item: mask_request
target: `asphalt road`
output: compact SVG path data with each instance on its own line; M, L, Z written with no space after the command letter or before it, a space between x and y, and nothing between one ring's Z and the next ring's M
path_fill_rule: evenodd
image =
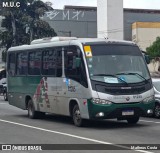
M126 121L109 120L93 122L88 122L87 126L82 128L75 127L72 123L71 119L67 117L52 115L48 115L43 119L29 119L27 116L27 111L22 110L8 104L8 102L5 102L1 96L0 99L0 144L23 144L21 145L30 144L70 144L66 147L77 148L76 150L69 150L65 149L66 146L62 145L58 148L63 150L57 150L43 151L41 152L72 153L98 153L107 153L105 152L114 153L129 153L142 152L147 153L156 152L160 152L160 150L126 150L126 144L131 144L127 148L131 145L136 147L138 146L145 147L144 143L145 144L150 144L151 147L155 146L151 144L160 144L160 119L148 118L141 118L137 125L128 125ZM94 148L103 147L96 144L111 144L111 150L100 150ZM34 152L38 152L36 151L0 151L1 152ZM87 146L85 144L89 146L91 150L77 150ZM84 144L80 146L75 144ZM115 150L118 146L119 150Z

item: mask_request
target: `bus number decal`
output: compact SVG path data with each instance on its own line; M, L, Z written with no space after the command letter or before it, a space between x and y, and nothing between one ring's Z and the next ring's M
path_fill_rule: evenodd
M76 92L76 90L75 86L68 86L68 91L72 92Z

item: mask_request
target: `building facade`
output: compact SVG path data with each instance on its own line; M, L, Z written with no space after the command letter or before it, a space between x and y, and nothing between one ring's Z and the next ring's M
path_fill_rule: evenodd
M148 47L156 40L157 36L160 36L160 22L136 22L132 24L132 39L142 50L146 50L147 46Z
M43 19L49 23L51 27L53 27L58 36L70 36L83 37L87 37L91 38L93 37L97 37L97 25L96 21L97 15L96 11L92 11L76 10L67 9L63 10L55 10L48 12L46 12L43 18Z
M43 19L49 23L51 27L53 27L58 36L69 36L82 37L86 37L90 38L97 37L97 8L95 7L86 7L70 6L66 6L65 5L64 10L55 10L48 12L46 12L43 18ZM124 25L124 40L128 40L132 41L132 24L136 22L156 22L156 23L160 22L160 10L137 9L136 9L125 9L123 10L124 16L123 21ZM109 29L108 33L112 33L121 32L123 29L118 28L114 28L110 30ZM151 39L148 37L145 41L149 41ZM115 17L113 13L113 18L117 18ZM100 31L102 33L106 31ZM153 42L149 42L149 46L151 43ZM145 50L143 46L142 48Z

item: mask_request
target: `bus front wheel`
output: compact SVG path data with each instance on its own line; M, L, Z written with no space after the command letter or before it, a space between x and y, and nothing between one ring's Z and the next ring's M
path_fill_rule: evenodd
M139 121L139 117L131 117L133 118L128 118L127 121L129 124L135 124Z
M154 114L155 118L160 118L160 105L158 104L157 103L154 110Z
M83 118L82 120L80 110L78 104L77 104L75 105L74 106L72 111L72 115L73 121L75 126L81 127L83 123Z

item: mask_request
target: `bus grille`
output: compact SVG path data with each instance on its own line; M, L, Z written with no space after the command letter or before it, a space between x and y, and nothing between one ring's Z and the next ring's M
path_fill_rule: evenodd
M119 95L120 94L139 94L145 92L145 87L139 87L141 88L133 87L135 88L132 87L131 89L127 89L115 88L109 88L111 89L105 88L105 92L109 94Z

